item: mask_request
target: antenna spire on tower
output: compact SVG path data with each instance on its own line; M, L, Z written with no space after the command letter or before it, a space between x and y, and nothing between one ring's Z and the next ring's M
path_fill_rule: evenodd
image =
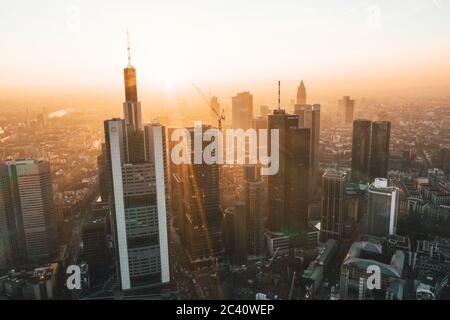
M131 64L131 54L130 41L130 37L128 29L127 31L127 45L128 61L128 65L130 68Z
M278 81L278 110L280 110L280 105L281 107L280 102L280 93L281 81Z

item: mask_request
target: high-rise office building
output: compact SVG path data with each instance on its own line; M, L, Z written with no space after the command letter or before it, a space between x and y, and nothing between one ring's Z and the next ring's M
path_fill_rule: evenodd
M127 134L128 157L132 163L141 163L145 162L143 143L144 138L142 117L141 104L138 100L136 73L136 69L131 64L131 59L129 54L128 66L124 70L125 101L123 104L123 112L126 126ZM128 49L130 53L130 48L128 48Z
M297 91L297 95L296 104L299 105L305 105L307 102L307 98L306 89L303 80L302 80L299 86Z
M170 282L168 227L167 216L167 183L166 144L165 128L156 123L143 126L140 114L140 105L137 101L135 70L130 63L125 70L125 88L126 102L124 106L124 113L125 119L114 119L105 121L104 126L105 134L107 167L109 178L109 200L111 212L111 223L116 255L116 263L117 279L122 290L126 290L144 287L157 287Z
M355 120L353 124L352 156L351 169L352 180L358 182L368 182L369 180L370 149L371 135L371 121L365 120L359 119L361 120Z
M369 175L372 180L379 177L387 178L388 169L389 151L391 123L386 121L377 121L372 123L371 141L370 162Z
M366 183L378 177L387 178L389 154L390 132L391 122L381 121L372 122L368 120L360 120L354 120L353 127L352 158L352 180L356 182L362 182Z
M244 200L246 219L246 235L247 251L249 255L261 255L264 251L264 239L266 211L265 191L264 182L260 175L260 168L255 165L246 165L244 168Z
M322 177L322 203L321 226L321 238L323 242L331 238L338 240L343 239L345 216L345 186L347 177L346 172L340 171L326 171Z
M252 128L253 112L253 96L248 92L238 93L235 97L232 97L232 127L235 129L242 129L246 130Z
M181 239L184 239L184 234L183 236L184 228L183 226L184 222L184 215L182 201L183 182L182 177L182 166L176 164L172 161L168 161L168 167L169 175L168 179L169 193L169 209L170 215L174 222L174 227L176 228ZM168 145L168 150L172 150L178 143L178 141L172 141L170 138L174 132L175 132L181 128L173 126L167 127Z
M310 169L310 128L298 128L298 115L289 115L283 110L279 109L269 116L268 128L269 130L269 140L270 142L271 129L279 129L279 169L277 174L269 176L268 181L268 227L271 232L279 233L293 237L295 243L305 240L308 217L309 191ZM271 152L270 143L268 146L269 155Z
M318 174L319 170L319 165L320 131L320 104L308 105L302 105L298 104L294 106L294 113L299 116L299 127L307 128L311 129L311 161L312 177L314 177Z
M9 257L23 258L30 262L35 261L47 261L56 255L58 247L58 242L55 221L55 213L53 203L53 197L50 168L50 164L44 161L28 160L6 161L1 167L0 206L0 224L4 230L9 229L8 241L5 247L18 252L10 252Z
M433 158L433 164L437 167L442 169L446 174L450 175L450 149L443 147L445 148L441 148Z
M131 163L128 158L127 147L126 122L120 119L105 120L105 137L107 146L112 189L110 199L112 218L113 233L116 251L117 273L122 290L132 289L138 287L164 284L170 281L169 263L166 186L165 140L164 127L157 125L145 125L145 143L143 147L146 156L144 163Z
M246 241L247 233L247 221L246 217L245 206L242 201L236 201L234 205L225 209L222 222L223 244L228 257L236 264L245 263L249 254Z
M294 114L298 115L299 117L299 126L301 127L305 127L310 128L312 127L312 123L313 115L312 117L313 111L313 106L304 104L303 105L297 104L294 107Z
M108 173L108 162L106 156L106 147L105 143L102 143L102 150L100 154L97 158L97 163L99 182L99 186L101 199L103 202L107 202L109 198L109 186L110 184L108 180L109 176Z
M219 204L219 168L218 164L194 164L194 149L192 146L190 155L192 164L182 164L182 185L183 187L182 196L184 216L184 235L183 244L185 245L191 263L198 266L212 264L216 263L223 253L223 245L221 227L222 214ZM192 143L195 138L195 134L201 134L212 127L204 125L200 128L187 128ZM210 143L203 140L202 151Z
M353 121L354 110L355 100L351 100L349 96L343 96L342 100L339 100L339 107L341 110L341 114L342 112L344 120L343 118L345 124L351 124Z
M81 229L82 247L81 256L84 262L88 263L90 273L95 277L105 275L107 270L109 261L108 259L107 234L107 224L106 217L93 219L83 224Z
M320 108L321 108L320 104L314 104L312 112L311 131L311 160L312 168L314 176L318 175L319 169L319 165L320 143Z
M260 135L260 130L267 130L268 126L268 117L266 116L260 116L258 117L253 119L253 123L252 127L256 130L257 148L260 155L262 153L260 152L265 152L267 145L264 143L260 143L259 139ZM249 150L247 144L246 146L246 150Z
M18 250L17 245L17 236L16 215L18 214L13 197L13 188L9 170L9 167L5 165L0 165L0 268L9 266L11 264L17 259L16 254Z
M368 187L368 206L367 223L366 234L381 237L386 237L389 235L395 235L396 231L398 211L399 201L399 189L396 187L388 186L388 180L384 178L376 178L374 182Z
M297 102L294 106L294 114L299 115L299 127L305 128L309 128L311 132L311 185L316 185L316 177L319 171L319 157L320 135L320 104L316 104L312 105L306 104L307 98L306 89L303 81L302 80L297 92ZM314 188L311 188L312 192L313 192Z

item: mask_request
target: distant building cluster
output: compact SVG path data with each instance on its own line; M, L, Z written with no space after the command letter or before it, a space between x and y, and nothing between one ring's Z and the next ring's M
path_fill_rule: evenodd
M178 142L169 138L179 127L157 121L145 122L138 97L136 71L130 61L124 70L125 99L122 117L102 121L77 114L71 121L47 113L45 109L32 121L27 110L26 121L0 127L1 155L0 174L0 297L8 299L202 299L363 300L450 299L450 111L440 104L416 108L429 101L415 101L411 106L397 101L385 103L346 96L331 105L309 102L305 83L301 81L292 104L282 106L279 94L277 107L261 106L256 117L252 92L242 91L231 98L231 120L224 116L216 96L207 103L217 117L218 129L268 129L269 141L273 130L278 130L279 170L275 175L261 175L262 164L219 164L194 161L196 151L210 151L210 141L195 140L199 127L183 126L191 152L183 155L190 163L175 164L169 155ZM72 277L65 271L74 266L80 267L82 288L72 290L65 282ZM257 146L258 151L274 152L269 144ZM203 124L200 129L201 134L216 126ZM35 131L37 136L24 137Z

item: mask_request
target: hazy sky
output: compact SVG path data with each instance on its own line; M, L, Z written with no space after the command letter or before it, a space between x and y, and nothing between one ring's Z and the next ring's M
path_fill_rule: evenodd
M308 89L350 88L345 93L352 94L351 87L403 85L411 87L422 82L429 86L450 84L450 0L421 0L371 1L357 0L323 1L277 0L170 0L124 1L44 0L38 1L0 0L0 94L24 93L42 90L46 92L71 91L81 88L114 92L122 97L122 69L126 63L126 29L131 32L132 62L137 67L140 92L151 92L154 96L188 90L192 82L196 82L206 91L228 96L238 91L248 90L255 91L271 88L279 78L293 92L300 79L305 79Z

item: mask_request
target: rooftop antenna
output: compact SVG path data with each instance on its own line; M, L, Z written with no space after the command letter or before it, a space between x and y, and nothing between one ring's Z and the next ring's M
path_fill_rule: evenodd
M130 41L130 37L128 29L127 32L127 45L128 61L128 66L131 67L131 54Z
M278 110L280 110L280 93L281 81L278 81Z

